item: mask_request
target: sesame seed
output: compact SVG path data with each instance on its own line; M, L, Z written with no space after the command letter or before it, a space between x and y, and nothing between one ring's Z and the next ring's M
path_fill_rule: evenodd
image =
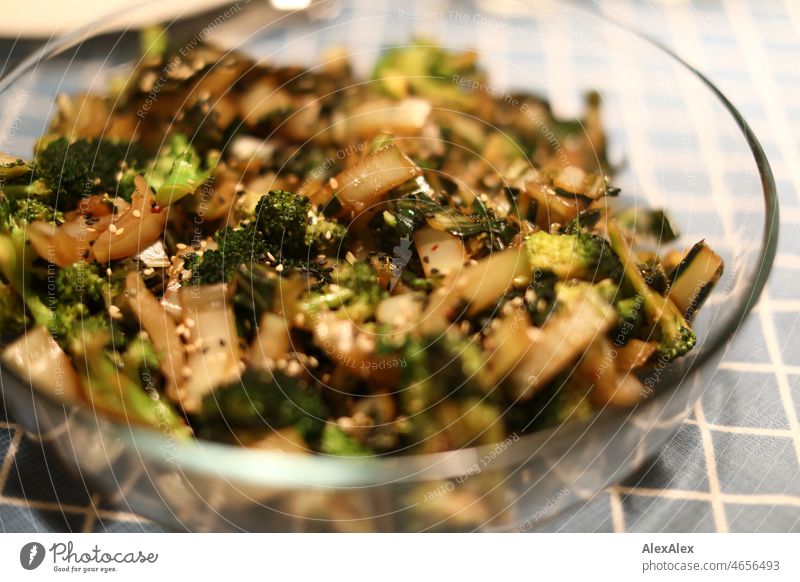
M339 185L337 180L334 178L330 178L329 183L330 187L333 189L337 189Z
M113 233L117 232L117 227L115 224L111 224L109 227L109 231L112 233Z
M148 267L143 270L143 274L148 277L153 275L154 273L155 272L153 268Z
M356 257L351 253L353 252L348 251L345 257L345 260L351 265L355 264L357 261Z
M108 277L112 276L113 272L111 268L110 267L106 269L106 274Z
M137 209L132 211L134 212L132 213L134 217L139 218L142 216L141 211L140 211Z
M186 244L182 243L178 243L177 242L176 247L178 250L185 250L188 248Z
M281 264L280 264L275 267L275 270L280 273L281 272L283 272L284 268L285 267Z

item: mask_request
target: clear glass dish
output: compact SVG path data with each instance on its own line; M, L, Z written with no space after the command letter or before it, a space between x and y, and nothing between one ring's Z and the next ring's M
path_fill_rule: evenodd
M257 451L209 442L178 443L153 430L116 423L83 408L66 409L3 370L3 392L19 422L47 436L62 460L86 481L129 509L174 529L272 531L530 530L573 504L626 476L663 445L703 390L712 383L718 362L765 284L776 248L778 208L773 178L762 148L741 115L706 78L668 51L600 15L555 2L539 1L527 4L453 2L419 10L376 7L362 2L329 2L321 9L269 18L245 8L224 9L192 21L196 40L217 35L249 54L284 63L313 65L327 46L343 46L353 55L356 68L365 75L382 47L406 43L415 33L453 48L475 48L498 90L517 89L546 95L559 115L578 116L584 92L593 89L601 93L612 158L622 166L615 180L628 204L670 208L682 232L678 248L705 238L726 262L725 274L695 322L699 345L690 355L644 379L655 388L649 398L631 410L605 409L586 422L572 423L491 446L435 454L355 460ZM51 43L0 81L0 103L14 118L6 127L5 148L21 156L29 155L35 138L44 132L54 111L50 105L59 92L104 91L109 80L124 71L138 55L137 35L127 32L98 35L127 21L123 14ZM225 27L246 20L249 32Z

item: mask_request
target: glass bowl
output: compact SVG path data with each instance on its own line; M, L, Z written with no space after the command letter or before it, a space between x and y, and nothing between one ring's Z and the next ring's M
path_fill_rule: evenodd
M435 454L362 459L358 460L251 450L210 442L177 442L157 431L107 420L87 408L64 408L4 369L2 390L16 417L27 429L45 434L61 459L87 482L131 510L175 530L320 531L529 530L636 469L666 441L704 389L712 385L718 362L762 290L773 260L777 237L777 199L770 167L755 136L728 99L703 76L667 50L602 15L556 2L450 2L388 9L366 3L334 1L298 13L270 14L241 3L180 25L194 41L220 39L233 48L281 63L314 64L327 46L342 46L352 53L356 69L366 75L382 47L403 44L417 34L450 48L476 48L495 88L540 93L550 99L558 115L577 117L587 89L600 92L612 161L621 166L615 180L628 204L670 208L682 232L677 249L704 238L725 259L725 273L695 323L699 343L691 354L643 379L653 390L651 396L632 409L603 409L590 419L523 436L514 435L500 444ZM53 42L21 64L0 83L3 110L14 119L4 125L4 149L26 157L54 114L51 104L59 92L101 91L138 57L137 35L124 30L125 13Z

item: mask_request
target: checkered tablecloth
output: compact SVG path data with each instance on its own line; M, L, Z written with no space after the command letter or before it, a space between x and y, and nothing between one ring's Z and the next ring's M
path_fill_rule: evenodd
M609 3L618 17L667 44L709 76L737 106L762 142L776 177L781 207L781 238L775 266L765 294L740 331L716 376L686 421L658 455L636 474L600 494L590 495L576 509L543 525L544 531L698 531L800 531L800 277L800 49L800 2L789 0L670 1L641 3L626 0ZM0 529L9 531L158 531L159 527L106 500L66 474L48 452L47 440L24 432L0 403ZM0 40L0 64L6 52L18 55L31 48ZM7 109L0 112L0 133L8 121Z

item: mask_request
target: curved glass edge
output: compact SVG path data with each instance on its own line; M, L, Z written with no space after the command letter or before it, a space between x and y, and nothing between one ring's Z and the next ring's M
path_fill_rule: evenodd
M347 459L242 449L211 441L197 440L190 442L171 442L176 449L176 468L199 474L219 474L222 466L225 476L264 486L305 486L362 487L390 483L394 480L411 481L450 477L461 474L495 447L488 445L432 454L363 459ZM662 52L683 66L709 88L735 120L753 155L760 175L766 211L758 271L742 304L737 306L737 316L726 324L723 330L707 349L693 360L690 370L696 373L714 360L734 336L760 296L766 284L777 251L779 212L775 180L765 152L752 129L730 100L702 73L662 43L630 27L597 8L578 6L570 0L569 5L576 11L619 27ZM102 33L110 21L121 18L139 9L132 6L58 38L24 59L0 81L0 93L7 91L15 82L42 62ZM118 436L139 450L150 454L155 462L167 438L156 429L121 424L109 419L103 419L122 430ZM623 423L637 411L650 410L683 386L683 380L660 387L654 396L629 410L605 409L596 413L588 422ZM531 457L527 453L536 442L556 438L553 433L565 427L555 427L519 438L497 461L497 468L502 469ZM45 393L35 392L33 397L61 410L63 405ZM27 383L3 369L2 374L24 389L30 389ZM87 408L81 408L78 413L95 415ZM558 441L575 431L565 430ZM272 471L255 470L269 465Z

